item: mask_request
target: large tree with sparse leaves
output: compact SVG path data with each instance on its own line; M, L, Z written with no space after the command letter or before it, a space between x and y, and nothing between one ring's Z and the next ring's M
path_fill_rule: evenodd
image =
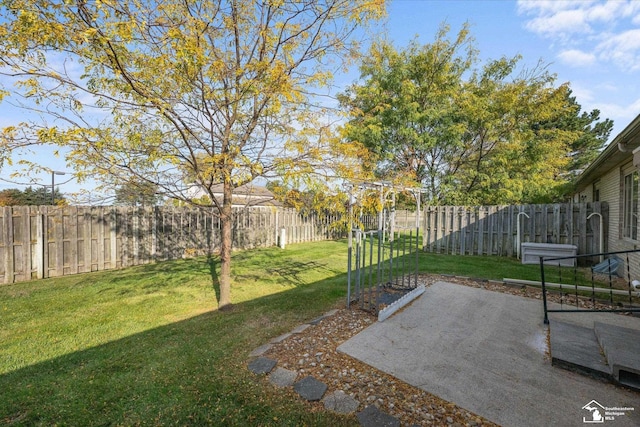
M146 181L130 180L116 187L114 193L114 204L124 206L137 206L148 207L155 206L161 203L162 199L161 195L159 194L157 185Z
M55 144L81 179L90 176L113 186L131 179L157 186L159 194L193 204L194 187L204 190L214 207L221 217L220 275L219 308L230 306L232 223L232 196L234 189L261 176L278 173L288 175L312 171L328 152L328 128L317 91L331 82L332 73L357 53L354 31L384 14L384 0L299 0L122 1L0 0L0 73L13 79L17 85L0 90L0 97L36 112L36 119L3 129L0 134L0 156L7 161L11 151L39 144ZM224 198L213 197L213 189L222 183Z

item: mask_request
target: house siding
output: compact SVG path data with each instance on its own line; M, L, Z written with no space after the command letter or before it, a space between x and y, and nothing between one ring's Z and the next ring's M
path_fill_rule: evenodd
M640 249L640 237L634 240L624 237L623 228L623 214L624 194L623 190L624 176L629 173L640 169L640 114L609 142L599 155L578 177L576 181L578 185L573 196L574 202L586 202L594 200L594 183L599 190L599 200L608 204L609 208L609 215L606 221L605 252L614 252ZM621 256L625 259L629 258L629 270L632 280L640 280L640 254L630 254Z
M608 202L609 206L609 217L605 252L611 252L631 250L640 247L640 242L624 238L622 230L623 223L622 218L623 188L623 181L622 177L633 170L633 165L630 161L613 168L600 178L599 182L600 190L600 201ZM640 254L629 254L630 272L632 279L640 279ZM593 199L593 182L580 191L577 195L581 200L590 201Z
M634 170L633 162L629 161L619 165L611 169L597 180L600 191L600 201L607 202L609 206L608 227L605 231L605 252L613 252L631 250L640 248L640 241L628 239L623 237L623 231L622 206L624 198L623 195L623 176ZM573 202L593 202L594 182L583 187L573 195ZM630 272L632 279L640 279L640 254L629 254Z
M620 196L622 192L621 185L621 167L615 167L600 179L600 195L602 201L607 201L609 205L608 246L606 251L616 251L625 250L628 248L622 248L620 240L622 235L621 222Z

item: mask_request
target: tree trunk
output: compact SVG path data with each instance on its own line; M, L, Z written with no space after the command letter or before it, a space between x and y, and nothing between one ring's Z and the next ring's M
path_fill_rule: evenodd
M219 304L218 309L221 310L231 308L231 300L230 296L231 290L231 265L232 239L232 227L233 223L232 208L232 183L225 181L223 185L223 202L220 221L221 221L221 238L220 259L221 263L219 279L220 292L219 297Z

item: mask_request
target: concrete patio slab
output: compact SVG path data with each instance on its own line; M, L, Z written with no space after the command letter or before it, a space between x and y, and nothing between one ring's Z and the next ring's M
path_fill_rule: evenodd
M581 426L593 413L585 408L594 400L604 408L635 408L606 421L618 426L640 426L640 394L571 372L552 367L547 349L547 328L543 323L542 302L517 296L442 282L438 282L427 288L424 294L401 312L383 322L375 323L340 346L339 350L391 375L504 426L537 426L546 425Z

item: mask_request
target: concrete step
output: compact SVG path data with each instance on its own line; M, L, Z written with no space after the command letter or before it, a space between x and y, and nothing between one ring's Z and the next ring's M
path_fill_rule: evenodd
M635 329L631 329L606 323L594 322L594 328L595 336L603 350L614 380L628 387L640 390L640 331Z
M550 323L550 351L552 359L552 365L577 372L597 378L609 381L611 380L611 370L606 361L593 329L553 319Z

